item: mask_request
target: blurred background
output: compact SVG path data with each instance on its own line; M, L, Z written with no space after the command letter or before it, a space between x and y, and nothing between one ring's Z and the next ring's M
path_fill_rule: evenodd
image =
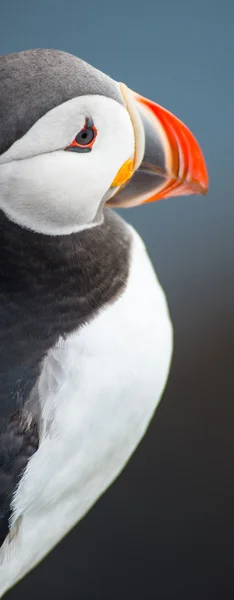
M150 599L193 600L234 598L234 416L233 379L234 322L233 233L234 221L233 174L234 122L234 5L232 0L177 0L149 1L115 0L66 0L0 0L0 53L4 54L36 47L53 47L73 53L133 89L171 110L191 128L204 152L210 174L210 194L206 197L187 197L171 199L122 212L123 217L134 225L145 241L167 296L175 331L175 350L170 378L163 398L146 436L123 473L84 519L48 557L45 561L6 596L10 600L50 597L85 600Z

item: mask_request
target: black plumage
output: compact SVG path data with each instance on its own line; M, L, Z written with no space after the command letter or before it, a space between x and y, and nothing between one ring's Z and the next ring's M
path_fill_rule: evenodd
M26 466L29 459L37 449L38 445L38 430L37 423L33 419L29 424L19 411L9 418L0 420L0 546L9 532L9 522L11 513L11 509L10 505L14 491Z
M70 235L53 236L43 235L24 229L8 220L4 213L0 211L0 465L0 513L2 517L0 524L0 539L3 540L8 530L11 498L16 485L29 457L37 448L38 441L37 424L34 414L30 414L30 403L25 404L35 386L40 373L42 360L55 344L60 336L65 336L93 318L104 305L114 301L123 289L127 281L130 256L130 233L119 217L110 211L105 210L103 225Z

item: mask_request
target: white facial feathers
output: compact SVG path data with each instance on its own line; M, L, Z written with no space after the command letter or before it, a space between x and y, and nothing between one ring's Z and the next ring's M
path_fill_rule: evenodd
M72 99L56 107L39 119L28 132L0 157L0 206L9 218L20 225L45 234L66 234L93 226L102 220L102 206L112 182L123 163L134 155L134 133L130 118L126 108L114 100L103 96L88 95ZM69 145L84 126L86 117L91 117L98 133L91 152L83 153L64 152L64 148Z

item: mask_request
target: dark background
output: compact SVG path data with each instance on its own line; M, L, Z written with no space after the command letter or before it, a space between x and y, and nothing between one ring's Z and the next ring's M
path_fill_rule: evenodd
M0 54L36 47L55 47L74 53L133 89L170 109L190 127L198 139L205 154L210 176L210 192L208 197L175 198L125 211L124 215L138 230L145 241L167 295L175 330L175 353L168 386L149 431L125 470L87 516L38 568L9 593L9 600L50 597L85 600L150 599L193 600L234 598L234 448L233 355L234 335L233 228L234 206L233 198L234 76L234 1L196 0L149 1L107 0L85 1L75 0L0 0Z

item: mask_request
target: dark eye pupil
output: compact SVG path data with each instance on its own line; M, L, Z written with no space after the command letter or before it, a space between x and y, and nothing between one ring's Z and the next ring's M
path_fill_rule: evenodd
M81 130L77 135L75 139L78 145L87 145L91 143L94 138L94 130L90 127L91 128L86 128Z

